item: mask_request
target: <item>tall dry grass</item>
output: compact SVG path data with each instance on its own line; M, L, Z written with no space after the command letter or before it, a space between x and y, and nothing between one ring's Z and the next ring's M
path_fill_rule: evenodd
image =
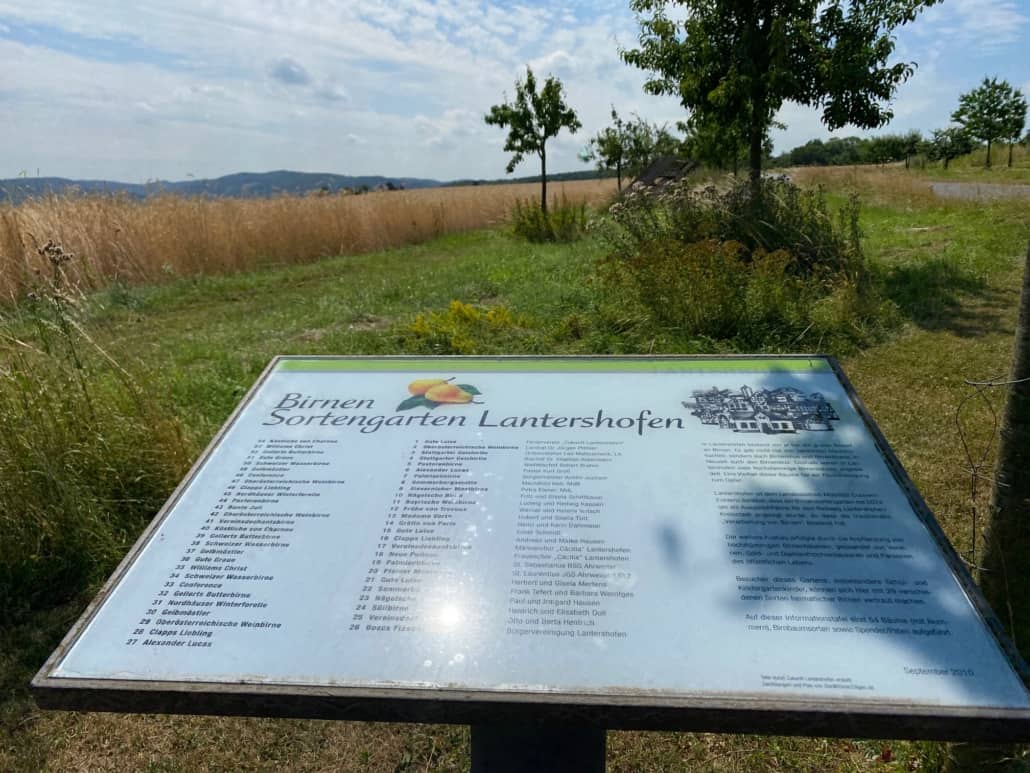
M900 164L883 165L832 166L822 167L796 167L785 170L795 182L805 187L822 186L828 190L859 194L865 204L885 203L889 204L908 203L927 205L935 201L935 196L926 178L911 174Z
M286 196L270 199L210 199L167 196L141 201L111 196L52 196L31 200L16 207L0 205L0 301L15 299L33 286L36 272L46 269L36 248L51 239L79 257L69 269L71 282L83 288L95 288L119 281L130 283L153 282L172 277L245 270L266 264L307 262L334 255L363 253L420 242L440 235L498 225L507 219L517 200L538 196L539 184L527 184L459 187L372 193L359 196ZM599 203L613 195L614 180L592 180L552 184L553 193L572 202Z

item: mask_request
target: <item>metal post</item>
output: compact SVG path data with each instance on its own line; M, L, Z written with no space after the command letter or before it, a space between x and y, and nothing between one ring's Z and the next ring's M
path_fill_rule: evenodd
M525 725L473 725L471 729L471 773L566 773L571 770L580 773L603 773L605 766L606 732L601 728L570 727L550 725L533 726Z

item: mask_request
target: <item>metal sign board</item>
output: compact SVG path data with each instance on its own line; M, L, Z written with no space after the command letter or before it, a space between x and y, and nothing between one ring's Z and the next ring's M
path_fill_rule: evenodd
M43 707L465 722L566 721L589 725L903 737L1030 738L1030 701L1026 669L834 360L817 356L724 358L439 358L281 357L274 361L33 683Z

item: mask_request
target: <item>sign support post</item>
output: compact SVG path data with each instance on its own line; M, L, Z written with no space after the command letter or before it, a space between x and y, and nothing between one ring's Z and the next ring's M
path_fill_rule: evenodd
M565 773L572 770L581 773L602 773L605 769L606 733L603 729L586 727L570 727L554 725L531 726L527 725L498 725L482 724L471 726L471 773Z

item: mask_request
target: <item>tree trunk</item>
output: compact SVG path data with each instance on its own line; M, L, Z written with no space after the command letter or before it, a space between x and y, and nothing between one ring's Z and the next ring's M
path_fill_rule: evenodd
M1008 145L1008 161L1007 165L1010 169L1012 167L1013 159L1013 148L1014 142L1010 141Z
M984 596L1024 655L1030 654L1030 586L1025 577L1025 557L1030 554L1030 454L1030 249L1028 249L1023 281L1019 315L1016 328L1013 363L1010 389L1002 425L988 528L985 539L985 552L978 580ZM972 771L1003 769L1002 761L1012 758L1014 746L1010 745L963 745L952 748L951 770Z
M749 177L753 189L757 190L761 178L762 156L762 148L763 128L758 118L759 112L755 105L750 128L749 167Z
M622 164L620 159L616 164L617 178L617 191L621 194L622 186Z
M986 168L991 168L991 152L992 142L988 139L987 145Z
M547 191L546 168L546 155L545 150L541 149L540 153L541 163L541 210L545 215L547 211Z
M947 169L949 163L950 157L946 156L944 158L944 169Z

